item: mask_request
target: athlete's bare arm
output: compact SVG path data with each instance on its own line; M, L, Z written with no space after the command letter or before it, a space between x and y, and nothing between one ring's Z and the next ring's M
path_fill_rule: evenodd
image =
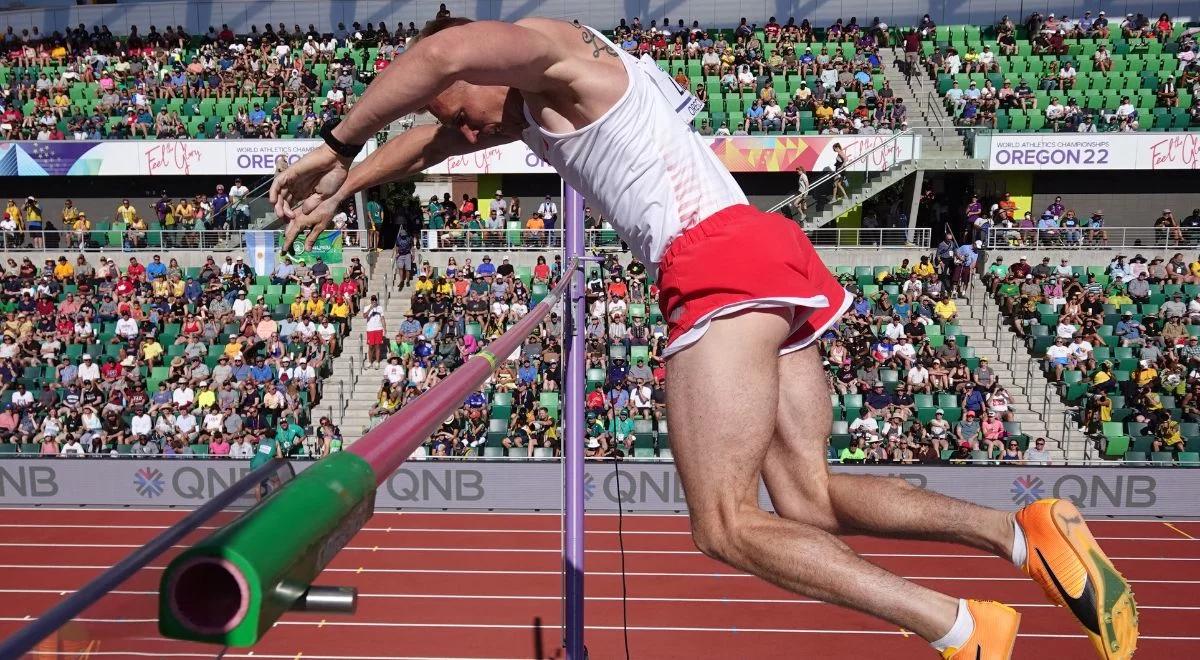
M464 141L454 142L447 132L436 133L435 152L448 156L517 139L524 122L519 106L526 103L539 123L552 131L569 131L602 115L619 97L625 86L625 73L616 52L583 27L556 20L534 18L511 24L486 20L453 27L421 39L383 71L337 127L333 135L343 143L358 144L395 119L423 108L431 109L445 127L461 133ZM415 159L411 153L430 154L425 141L435 137L427 132L412 135L402 146L392 147L393 140L383 149L390 153L375 160L370 167L397 169L386 178L368 177L346 187L351 162L322 145L276 177L269 195L278 215L291 221L287 231L288 242L304 228L316 231L330 205L325 203L341 192L343 198L369 185L414 174L418 163L435 164L430 158ZM457 81L467 84L456 96L451 88ZM510 103L514 89L517 103ZM435 103L441 94L445 102Z
M393 138L357 165L349 169L338 184L317 185L300 206L293 210L294 216L285 231L284 246L291 246L301 231L309 230L304 250L311 250L316 239L328 226L339 207L356 193L371 187L413 176L451 157L510 142L515 138L507 135L495 134L480 137L476 142L471 142L457 129L440 125L420 125ZM273 185L285 190L294 184L289 175L293 167L278 176ZM328 162L339 168L341 163L332 151L323 146L315 154L334 159Z

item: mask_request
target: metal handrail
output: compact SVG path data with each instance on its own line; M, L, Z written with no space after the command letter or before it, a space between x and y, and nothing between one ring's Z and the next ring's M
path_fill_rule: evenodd
M851 170L853 166L878 151L897 141L902 137L914 137L915 133L910 129L905 130L894 134L886 140L844 164L841 168L830 171L816 181L810 183L807 190L802 192L791 195L768 209L768 212L777 212L781 209L793 203L810 192Z
M430 251L476 252L499 251L549 252L561 248L564 230L530 230L526 229L498 230L442 230L426 229L421 232L421 241L427 244ZM852 228L818 227L806 229L807 236L817 248L906 248L932 248L930 228ZM613 230L586 230L585 242L589 250L602 251L624 251L623 245Z

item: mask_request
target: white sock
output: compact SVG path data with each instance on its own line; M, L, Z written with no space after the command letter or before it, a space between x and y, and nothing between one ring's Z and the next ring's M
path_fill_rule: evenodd
M1022 529L1014 517L1013 523L1014 533L1014 539L1012 553L1012 562L1018 569L1023 569L1027 559L1027 548L1026 539Z
M943 652L949 648L961 648L966 644L974 630L975 623L968 609L967 600L959 599L957 615L954 623L947 634L930 644L937 652Z

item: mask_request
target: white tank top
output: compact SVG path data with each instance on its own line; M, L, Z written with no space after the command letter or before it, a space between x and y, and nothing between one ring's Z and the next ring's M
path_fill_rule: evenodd
M524 142L557 170L564 181L583 194L590 205L601 212L639 260L656 268L671 242L684 231L728 206L749 203L731 175L690 123L701 105L688 91L682 89L648 57L639 61L619 48L594 29L589 28L596 36L597 41L612 48L624 63L629 83L622 97L594 123L562 135L541 129L525 106L525 116L530 126L522 133Z

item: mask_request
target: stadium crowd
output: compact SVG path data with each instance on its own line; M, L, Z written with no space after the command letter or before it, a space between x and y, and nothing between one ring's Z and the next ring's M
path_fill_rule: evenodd
M1195 28L1186 28L1163 12L1156 21L1140 13L1130 13L1120 20L1111 22L1104 11L1086 12L1078 18L1033 12L1019 24L1006 15L996 25L983 29L961 25L958 32L939 31L930 19L904 37L903 46L909 76L919 70L938 83L938 89L947 110L960 126L1063 132L1088 132L1183 129L1200 125L1200 50Z
M891 268L839 269L839 277L857 295L849 313L820 339L832 390L835 419L830 448L832 460L899 463L985 460L1046 462L1051 456L1042 438L1030 442L1013 420L1012 399L986 360L977 359L956 326L958 310L953 294L971 278L980 245L956 246L946 254ZM425 263L416 269L411 311L377 357L386 376L372 411L374 424L441 380L532 309L561 276L561 260L540 258L534 267L514 267L506 257L497 265L486 255L477 263L452 257L441 271ZM664 412L666 373L661 356L667 329L656 304L657 288L643 265L633 260L624 266L611 254L602 265L588 270L587 369L587 435L589 456L669 456L669 433ZM498 455L554 455L560 451L558 417L563 324L558 314L551 314L515 356L503 362L484 390L473 393L425 446L428 454L437 456ZM425 207L438 224L476 217L477 202L469 197L456 206L448 196Z
M66 256L37 265L29 258L10 258L0 269L0 311L5 315L0 351L0 451L52 455L167 455L202 454L248 458L265 436L294 438L301 455L319 456L340 449L341 433L326 418L313 425L308 412L320 398L322 374L327 373L366 285L365 272L357 257L336 270L321 260L306 266L283 259L270 275L257 276L241 256L207 257L201 267L182 268L176 259L154 254L146 264L131 256L125 265L103 255L95 264L83 253L71 261Z
M314 26L252 25L248 34L237 34L226 24L200 35L189 35L182 26L151 27L145 32L132 25L128 35L114 35L106 26L78 27L47 35L34 28L17 31L8 27L0 55L0 137L6 140L86 140L157 137L266 138L315 136L322 123L346 112L377 72L385 68L417 31L414 23L389 29L385 23L355 23L324 32Z
M1117 254L1107 266L1083 269L1071 266L1067 258L1053 266L1048 258L1032 267L1024 256L1008 267L999 256L983 276L1015 333L1026 341L1030 351L1066 402L1077 407L1079 427L1093 436L1107 456L1121 458L1199 461L1194 453L1200 446L1200 344L1200 255L1189 263L1180 252L1167 259Z
M639 19L623 20L611 33L614 43L634 56L650 56L675 77L681 87L691 89L704 106L697 127L705 135L738 135L787 132L818 132L823 134L888 133L906 126L907 106L882 77L880 47L886 47L889 37L887 26L876 17L869 25L839 19L827 28L816 28L806 19L789 18L783 25L772 16L762 28L743 18L734 30L705 29L695 20L688 28L681 19L673 26L669 18L643 25Z

